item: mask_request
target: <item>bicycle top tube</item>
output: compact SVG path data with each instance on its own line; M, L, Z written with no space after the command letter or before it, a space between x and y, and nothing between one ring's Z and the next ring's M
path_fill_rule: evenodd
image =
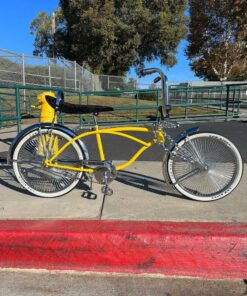
M105 161L104 149L101 137L102 134L106 134L110 135L119 136L130 140L139 143L141 147L131 158L122 164L117 166L115 170L120 170L132 164L143 152L157 143L164 143L165 139L164 140L163 132L161 129L154 132L154 127L134 127L130 126L124 127L116 127L99 129L96 125L92 131L84 132L73 138L63 145L51 158L46 160L45 165L52 167L57 167L62 169L77 170L79 169L72 166L66 166L57 164L56 160L61 153L68 147L73 144L73 142L80 140L86 137L94 135L96 136L96 140L99 156L100 161ZM134 132L153 133L154 135L151 140L147 142L135 136L128 134L128 132ZM81 171L87 171L82 168ZM93 170L89 172L93 172Z

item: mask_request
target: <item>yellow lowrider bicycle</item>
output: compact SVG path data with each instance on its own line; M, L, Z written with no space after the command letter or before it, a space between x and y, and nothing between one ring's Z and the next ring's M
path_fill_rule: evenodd
M148 75L158 71L159 75L154 82L161 80L162 86L161 96L162 101L156 123L147 127L129 126L124 126L105 128L100 128L97 123L97 117L100 112L114 111L112 107L93 105L77 105L64 102L62 91L58 92L56 97L46 96L46 100L55 110L55 115L52 123L42 123L31 126L21 132L12 143L9 152L9 160L13 165L14 172L18 180L27 190L35 195L43 197L56 197L66 194L75 187L82 178L94 176L97 181L101 184L104 195L112 195L112 189L108 186L116 177L118 171L130 166L144 151L158 143L164 151L164 157L162 163L165 181L173 186L182 194L192 199L202 201L210 201L222 198L234 190L241 179L243 167L241 156L237 148L226 138L217 134L206 132L199 132L197 127L186 130L175 138L170 137L166 129L177 125L165 119L169 117L170 107L168 100L168 94L167 79L160 69L153 68L141 70L141 75ZM142 146L128 161L116 166L111 159L105 159L104 149L101 137L102 133L123 137L138 143ZM92 130L78 135L66 127L55 123L55 118L60 112L74 114L84 114L93 113L94 126ZM95 134L99 153L99 160L90 160L90 153L82 139ZM149 143L130 134L132 132L151 133L153 138Z

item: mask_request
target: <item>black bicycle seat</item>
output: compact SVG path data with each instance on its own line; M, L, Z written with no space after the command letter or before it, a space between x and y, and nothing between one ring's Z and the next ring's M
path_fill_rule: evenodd
M103 112L114 111L114 108L108 106L94 105L83 105L67 103L62 100L61 99L58 109L59 111L64 113L71 114L81 114L98 113ZM56 98L47 95L45 96L46 100L51 107L55 109L56 107Z

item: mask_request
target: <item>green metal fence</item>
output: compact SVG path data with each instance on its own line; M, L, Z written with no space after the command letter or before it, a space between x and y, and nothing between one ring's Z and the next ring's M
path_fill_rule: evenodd
M222 118L226 120L231 119L229 118L244 117L246 112L240 112L244 110L247 103L247 83L237 83L235 84L230 84L217 86L181 87L177 87L170 89L170 99L173 106L184 106L185 110L184 118L187 119L191 118L198 119L205 116L202 116L195 111L194 116L190 116L193 114L188 114L188 109L194 106L197 108L204 108L204 111L209 110L205 114L207 119L218 117Z
M195 87L187 86L179 87L170 86L169 93L170 102L172 106L171 119L178 120L210 120L218 118L225 120L241 116L245 117L245 107L247 107L247 83L243 84L236 84L217 86ZM65 90L65 97L68 102L79 104L93 104L113 106L115 111L100 114L99 121L104 124L139 122L151 122L155 120L160 103L160 89L149 89L145 90L121 91L85 92ZM0 85L0 127L11 125L16 125L19 132L23 124L31 124L38 120L39 114L39 110L33 106L37 104L37 94L44 91L52 91L56 92L58 88L35 87L31 86L5 85ZM92 123L90 115L81 115L77 116L65 115L61 115L61 124L73 124L81 127Z

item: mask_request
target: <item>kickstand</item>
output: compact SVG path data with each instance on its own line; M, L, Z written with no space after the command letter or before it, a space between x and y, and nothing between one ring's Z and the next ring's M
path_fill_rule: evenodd
M93 175L91 174L88 176L90 184L89 186L91 192L93 185Z
M100 211L99 220L103 219L102 218L103 211L105 202L105 198L107 194L105 193L104 192L103 199Z
M104 207L105 201L105 199L107 195L110 196L113 194L113 190L107 186L109 185L107 184L105 184L102 188L101 190L103 194L103 199L101 207L99 219L101 220Z

